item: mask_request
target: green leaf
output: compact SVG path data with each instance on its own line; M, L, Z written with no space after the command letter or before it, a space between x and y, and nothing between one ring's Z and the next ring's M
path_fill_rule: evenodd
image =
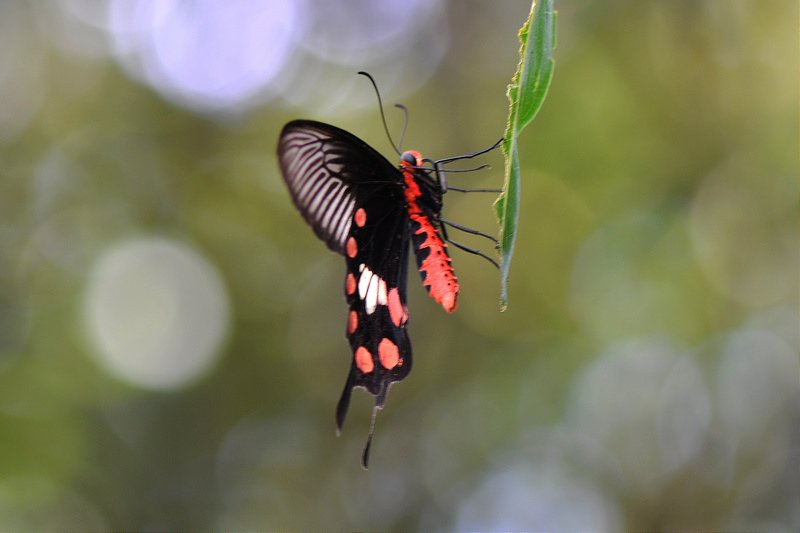
M552 78L554 65L552 54L555 47L555 30L556 14L553 9L553 0L533 0L529 17L519 31L520 47L520 63L507 91L510 104L507 125L502 146L505 159L505 180L503 190L494 205L500 228L501 288L501 309L506 310L508 298L508 277L518 225L520 196L520 166L518 150L518 135L533 119L542 105Z

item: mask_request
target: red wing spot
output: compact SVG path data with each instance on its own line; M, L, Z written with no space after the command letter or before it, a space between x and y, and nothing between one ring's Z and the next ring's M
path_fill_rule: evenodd
M398 327L406 321L407 317L402 304L400 300L399 293L397 288L391 288L388 294L387 301L390 317L393 324Z
M355 277L352 273L348 273L346 277L345 287L346 293L349 296L354 294L357 286Z
M383 338L380 342L378 348L381 365L385 368L389 370L397 366L399 359L399 351L397 345L387 338Z
M355 258L358 252L358 247L355 238L351 236L348 239L346 243L346 250L347 256L351 258Z
M374 370L374 364L371 353L363 346L361 346L356 349L354 356L356 366L362 373L367 374Z
M366 224L367 214L363 208L360 208L355 212L354 219L355 224L359 227L363 227Z
M358 326L358 315L356 311L352 310L349 312L348 319L347 332L352 335L356 330Z

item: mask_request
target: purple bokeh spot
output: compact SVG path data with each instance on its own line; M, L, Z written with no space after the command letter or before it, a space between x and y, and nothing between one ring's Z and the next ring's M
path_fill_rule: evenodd
M192 2L166 2L115 0L110 9L111 26L118 52L132 54L138 59L134 68L143 79L166 96L188 107L207 110L234 111L251 103L281 71L293 50L297 3L290 0L235 0L224 2L212 0L196 0Z

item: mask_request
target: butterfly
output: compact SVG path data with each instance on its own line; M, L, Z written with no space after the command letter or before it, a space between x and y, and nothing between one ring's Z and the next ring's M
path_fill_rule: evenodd
M449 240L444 224L497 241L493 237L444 220L441 216L444 194L448 189L442 168L445 163L484 154L499 145L467 155L434 161L423 158L418 151L403 151L397 168L363 140L336 126L309 120L294 120L285 125L280 135L277 151L280 168L294 204L315 233L330 249L344 257L346 262L344 293L349 308L346 323L346 335L353 353L348 376L336 409L337 432L341 431L348 410L352 390L359 386L376 397L369 433L362 457L362 467L367 468L377 409L382 409L390 386L406 377L412 368L412 350L408 334L407 279L409 248L413 247L418 269L427 292L448 313L455 311L458 304L459 286L448 250L448 242L497 263L486 255Z

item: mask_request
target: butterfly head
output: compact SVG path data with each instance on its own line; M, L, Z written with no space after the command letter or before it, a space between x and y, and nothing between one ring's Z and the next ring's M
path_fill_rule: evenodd
M428 179L432 179L432 174L435 174L435 179L441 192L444 193L447 191L447 187L443 168L434 161L427 158L423 158L419 152L413 150L409 150L402 153L400 160L401 169L421 169Z
M424 161L420 153L414 150L410 150L404 152L401 156L401 167L423 167Z

